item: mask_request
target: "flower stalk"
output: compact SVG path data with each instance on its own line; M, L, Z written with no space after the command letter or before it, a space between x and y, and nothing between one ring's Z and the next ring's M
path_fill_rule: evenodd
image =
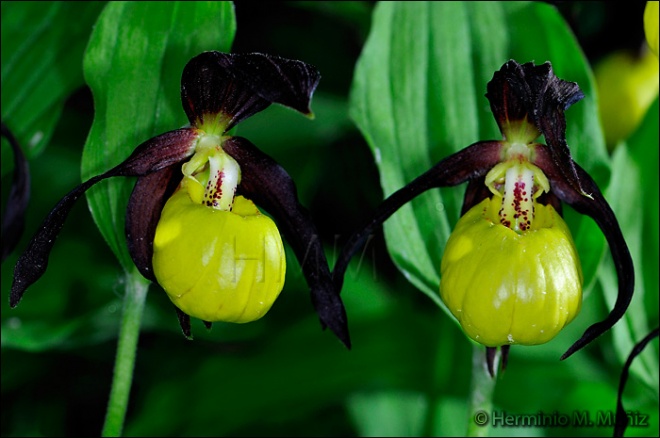
M117 351L109 400L101 436L106 437L120 437L122 433L126 415L137 351L139 335L149 284L137 271L125 273L125 290L118 338Z

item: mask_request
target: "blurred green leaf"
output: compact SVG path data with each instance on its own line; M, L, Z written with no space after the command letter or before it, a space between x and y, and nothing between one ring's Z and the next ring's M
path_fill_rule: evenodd
M113 2L108 4L102 13L91 37L84 59L84 74L94 96L95 106L95 118L83 153L82 176L85 180L120 163L141 143L156 135L179 128L188 123L180 102L180 77L185 64L195 55L208 50L229 51L236 29L233 5L229 2ZM125 207L134 183L134 179L116 178L100 184L89 191L87 196L90 209L99 229L126 271L133 264L126 248L124 233Z
M423 435L428 406L428 401L423 393L418 393L398 391L388 391L389 392L355 393L349 398L347 404L360 436L367 437L410 437Z
M0 56L1 60L2 119L12 130L29 159L39 154L50 140L65 101L72 92L83 85L82 66L82 56L94 23L105 2L1 2L2 23ZM2 148L2 175L12 167L11 155Z
M614 152L613 159L612 178L607 193L632 256L635 269L635 291L630 305L622 321L613 328L614 343L620 364L624 364L635 345L658 325L658 310L657 306L658 280L657 268L658 252L657 228L658 196L658 100L656 99L641 127L628 144L621 144ZM658 388L658 352L650 345L633 363L629 372L638 375L650 388ZM613 307L618 293L617 280L612 260L608 253L598 273L609 309Z
M608 166L606 151L599 125L591 75L588 65L568 27L554 8L544 3L506 2L471 3L465 2L383 2L376 6L371 33L357 65L351 95L351 115L367 140L376 160L385 197L425 171L442 158L477 141L501 138L485 97L486 85L496 70L510 58L522 63L532 61L540 64L549 60L559 78L578 83L587 97L567 111L567 138L577 162L602 182ZM462 199L461 189L443 189L426 192L401 209L386 222L384 227L389 251L397 266L411 282L442 307L438 295L440 261L445 243L458 216ZM601 236L587 243L578 236L576 242L584 267L586 282L590 283L602 254L604 240ZM573 216L570 224L575 233L582 225L582 217Z

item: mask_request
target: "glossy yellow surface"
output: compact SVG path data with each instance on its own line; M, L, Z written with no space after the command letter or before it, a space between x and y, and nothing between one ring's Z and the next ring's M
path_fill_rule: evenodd
M533 345L545 343L555 337L563 327L576 317L581 307L582 293L582 275L578 256L569 230L563 220L552 207L535 203L535 217L530 230L520 233L504 226L497 221L502 198L495 196L493 200L487 199L467 212L459 221L447 243L441 264L440 296L470 338L482 344L492 347L512 344Z
M210 208L192 201L186 189L180 189L170 198L163 209L154 240L153 268L157 279L174 304L186 314L207 321L223 321L241 323L257 320L267 313L283 288L286 265L284 249L278 229L270 218L260 213L258 209L251 201L239 196L235 197L232 211L224 211Z
M659 24L659 1L648 1L646 4L644 14L644 26L646 39L650 48L657 57L659 54L659 41L660 37Z

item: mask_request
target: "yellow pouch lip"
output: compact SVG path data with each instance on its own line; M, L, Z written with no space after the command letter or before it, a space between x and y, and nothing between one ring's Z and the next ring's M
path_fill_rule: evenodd
M493 220L498 217L499 199L486 199L466 213L458 222L447 243L441 264L440 296L470 338L489 347L514 344L535 345L544 343L555 337L563 327L575 318L581 306L582 274L578 256L568 227L552 206L535 205L536 217L532 228L522 233L516 232Z
M174 304L186 314L209 322L220 321L243 323L257 320L267 313L283 288L286 269L286 260L282 241L275 223L267 216L263 215L253 202L239 195L235 198L232 212L218 210L194 203L186 190L179 190L166 202L155 235L153 265L156 278Z

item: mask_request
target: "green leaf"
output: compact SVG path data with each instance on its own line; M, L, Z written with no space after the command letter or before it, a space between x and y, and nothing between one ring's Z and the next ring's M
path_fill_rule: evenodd
M424 431L425 419L428 409L428 400L423 393L396 391L385 391L381 392L358 392L351 395L347 402L347 406L356 424L359 436L371 437L381 437L392 436L405 437L422 436Z
M577 162L594 176L600 184L607 175L608 160L599 121L590 70L571 32L554 7L541 3L517 2L381 2L375 8L371 32L358 62L351 91L350 112L374 154L385 197L400 188L425 171L442 158L477 141L501 138L485 97L486 85L496 70L510 58L522 63L532 61L539 64L549 60L559 78L578 83L587 97L567 111L567 139ZM429 191L402 208L385 223L384 229L389 251L396 265L410 281L444 309L438 297L439 267L445 243L459 215L463 189L451 188ZM601 257L604 241L601 234L595 242L576 239L584 267L586 283L591 281ZM576 215L567 218L574 233L583 225L583 218Z
M94 96L95 118L83 152L82 175L83 181L120 163L141 143L156 135L179 128L188 123L180 102L180 77L185 64L194 56L204 51L229 51L236 30L233 6L230 2L111 2L103 11L90 40L84 59L84 74ZM88 203L97 226L125 269L129 270L132 263L126 247L124 232L124 219L126 204L135 180L114 178L88 191Z
M658 172L657 168L659 139L658 134L658 99L650 109L643 124L627 144L622 144L614 151L612 178L607 192L632 256L635 269L635 289L632 301L622 321L613 328L613 342L620 364L624 364L635 345L657 326L658 314L657 296L658 286L657 268L658 264ZM652 347L647 347L632 364L630 371L641 378L650 388L658 388L658 354ZM607 256L602 262L599 276L608 308L612 308L617 296L617 280L611 257Z
M0 56L2 65L1 78L2 93L1 104L2 119L12 130L29 159L38 155L49 141L65 101L73 91L83 85L82 66L82 57L92 27L105 2L1 2L2 23ZM10 152L2 148L2 174L9 170L12 162Z

